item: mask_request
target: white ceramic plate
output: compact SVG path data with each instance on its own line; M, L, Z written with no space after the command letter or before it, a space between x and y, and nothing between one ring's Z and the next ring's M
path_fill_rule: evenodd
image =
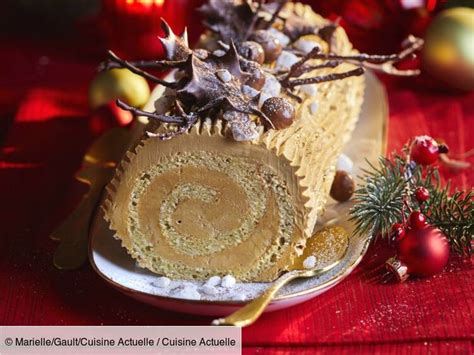
M191 300L166 295L154 283L159 276L137 266L133 260L112 236L99 210L91 226L90 245L90 261L95 271L107 282L120 291L140 301L162 308L186 313L218 316L227 315L242 306L246 301L239 301L227 294L207 296L207 299ZM357 176L366 163L364 160L375 161L379 155L385 153L388 108L384 88L372 73L367 73L365 99L362 109L361 116L351 140L346 147L345 152L354 162L354 176ZM335 268L320 276L307 279L295 280L283 288L269 306L267 312L289 307L315 297L331 288L345 278L359 263L366 251L368 244L368 237L350 237L347 253ZM326 208L332 214L328 218L352 232L352 226L347 220L347 213L352 203L338 203L330 202ZM246 295L247 299L253 298L265 289L268 284L241 283L236 285L238 293ZM162 93L156 89L152 95L152 100ZM321 219L328 223L327 215Z

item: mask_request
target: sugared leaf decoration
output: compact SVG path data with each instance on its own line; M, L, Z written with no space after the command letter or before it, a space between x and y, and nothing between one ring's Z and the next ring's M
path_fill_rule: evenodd
M181 89L177 90L178 97L183 96L185 98L194 97L196 104L201 107L197 110L203 114L209 109L218 107L224 110L229 109L247 113L252 113L257 108L250 103L245 97L241 90L243 84L240 80L248 78L241 69L236 53L235 48L231 46L226 55L222 57L212 57L212 59L204 61L191 54L190 66L192 67L187 70L190 74L190 79ZM227 81L222 79L218 73L225 69L230 77Z
M221 68L228 70L229 72L243 84L248 80L251 74L243 71L240 64L239 55L236 49L233 41L231 41L229 48L226 53L226 54L220 57L214 57L217 63L219 63Z
M242 0L210 0L198 9L205 18L204 24L208 29L217 34L223 41L228 43L232 39L239 42L244 40L248 29L252 24L256 9L252 1Z
M187 98L192 97L197 105L204 105L218 95L222 89L222 84L215 75L217 68L213 62L205 61L201 60L195 56L191 54L189 62L190 67L185 68L190 80L185 85L185 86L177 90L178 97L183 95Z
M176 60L174 61L186 60L191 53L192 52L188 45L187 30L185 29L181 37L176 36L168 24L164 19L161 19L161 26L166 36L165 38L158 37L163 46L165 51L165 55L168 60Z
M288 0L278 0L270 2L246 0L211 0L199 10L206 16L205 25L216 34L210 37L214 45L213 51L218 45L221 53L211 52L203 48L193 50L189 48L186 31L178 37L163 19L161 25L166 36L160 39L165 51L165 59L148 61L125 61L109 50L109 60L102 65L100 69L127 68L153 82L167 87L175 103L167 104L168 112L146 112L119 101L119 106L134 113L175 127L165 134L152 133L148 136L169 139L188 130L198 119L221 118L227 121L236 140L254 140L258 135L258 125L266 129L283 129L263 113L259 106L268 98L286 96L289 106L301 102L297 89L301 85L314 84L363 74L365 67L396 75L417 75L417 70L399 70L394 66L401 60L410 56L421 47L422 40L411 36L405 43L401 52L393 55L371 55L354 53L347 55L323 52L319 46L306 54L295 52L299 60L287 69L276 72L270 65L262 65L263 60L257 56L244 58L236 49L258 33L260 39L273 37L278 27L294 41L306 34L319 34L330 46L337 24L328 23L318 28L294 11L290 6L285 6ZM337 68L342 62L354 64L354 69L343 71L332 71L328 74L300 77L305 74L327 68ZM176 81L168 82L143 69L177 70ZM271 52L277 57L281 54L281 44L278 51ZM256 44L265 52L264 43ZM273 59L265 61L270 63Z

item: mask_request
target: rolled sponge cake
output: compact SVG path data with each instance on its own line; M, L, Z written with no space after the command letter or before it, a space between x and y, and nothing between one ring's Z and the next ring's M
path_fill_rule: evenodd
M175 279L191 279L204 280L211 276L231 274L241 281L271 281L289 267L295 257L301 253L307 239L312 233L318 217L324 207L335 172L335 164L357 121L363 98L364 80L362 76L321 83L309 95L300 90L304 101L296 106L296 119L287 129L262 131L258 139L251 142L240 142L233 139L225 122L219 119L199 121L189 132L165 141L144 136L130 149L117 169L115 176L108 185L103 207L105 218L118 239L140 266ZM342 28L337 28L333 38L333 52L346 55L355 52ZM308 7L300 4L292 4L309 23L320 26L327 22ZM318 74L348 71L355 66L344 63L335 68L323 68ZM307 36L306 41L313 41L323 46L318 36ZM150 125L149 130L162 131L163 126Z

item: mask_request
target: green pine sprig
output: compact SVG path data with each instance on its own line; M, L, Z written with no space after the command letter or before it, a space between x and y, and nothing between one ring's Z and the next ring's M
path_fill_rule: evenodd
M368 234L373 238L389 236L391 227L394 223L399 223L407 219L410 213L409 209L404 207L404 202L407 198L410 205L420 209L427 217L428 223L440 229L448 238L453 251L462 255L469 255L473 252L472 243L474 232L474 191L455 191L450 195L451 187L449 183L443 187L437 167L422 168L422 166L409 163L401 156L395 155L392 160L382 157L376 166L371 164L369 169L363 171L362 178L365 184L356 190L354 199L355 204L350 213L350 218L355 225L355 234ZM430 193L430 198L421 205L414 197L414 189L419 186L425 186Z
M374 166L369 162L370 170L363 170L364 175L362 179L365 185L356 190L354 196L355 206L350 210L351 219L355 225L355 234L369 234L375 238L379 235L386 236L393 224L399 221L402 214L403 202L402 196L405 186L405 181L403 175L403 160L396 157L393 161L380 157L378 166Z

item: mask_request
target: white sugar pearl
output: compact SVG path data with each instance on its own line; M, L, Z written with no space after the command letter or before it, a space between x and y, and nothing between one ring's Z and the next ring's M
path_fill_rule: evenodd
M266 75L265 80L264 87L263 85L262 91L266 93L271 96L278 96L280 93L281 89L281 85L279 81L272 75Z
M308 84L306 85L301 85L299 89L301 92L311 97L315 96L317 92L317 85L315 84Z
M265 83L261 91L259 99L258 106L261 107L266 99L267 99L274 96L279 96L281 89L281 85L277 79L272 75L267 74L266 77Z
M227 53L223 50L219 49L217 51L216 49L213 53L213 55L217 56L218 57L224 56Z
M353 162L347 155L343 154L341 154L338 159L336 167L337 170L341 170L351 173L353 170L354 163Z
M315 114L317 110L319 105L317 105L319 104L315 101L311 103L309 107L311 114Z
M267 31L271 34L278 40L283 47L285 47L289 44L290 40L290 38L280 31L275 28L272 27Z
M245 294L239 293L237 294L235 294L232 298L232 300L241 301L245 301L247 298Z
M205 285L212 286L216 286L220 284L221 282L221 277L217 276L212 276L206 281Z
M190 282L183 282L182 286L183 284L183 288L184 287L191 289L197 289L198 286L194 283Z
M254 97L260 92L255 89L247 85L243 85L242 88L242 92L246 95L250 97Z
M203 293L207 294L208 295L215 295L217 294L217 290L216 287L205 284L201 289Z
M169 278L165 277L159 277L153 282L152 283L153 286L161 288L166 288L170 286L171 281Z
M234 287L236 283L236 279L234 277L230 275L227 275L223 277L221 282L221 286L225 288L230 288Z
M309 53L312 49L316 47L320 47L321 46L317 43L313 41L303 39L299 39L294 43L294 47L299 50L305 53Z
M201 296L199 292L194 288L188 286L185 286L181 287L177 288L179 289L174 290L173 295L179 298L197 300L201 299Z
M283 51L278 58L275 65L276 70L279 71L289 70L292 65L299 61L300 58L296 56L296 55L292 53L287 51Z
M218 77L222 82L228 82L232 80L232 76L229 71L225 69L221 69L216 71L216 74Z
M316 260L315 256L308 256L303 262L303 267L306 269L311 269L315 267L316 265Z

